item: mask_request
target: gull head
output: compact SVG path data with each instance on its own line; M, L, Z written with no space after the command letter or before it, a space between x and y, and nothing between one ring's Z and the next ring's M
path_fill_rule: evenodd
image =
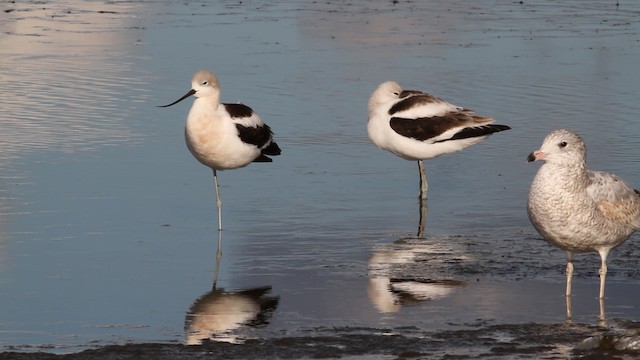
M548 163L570 166L584 166L586 159L586 148L584 142L580 136L571 130L563 129L559 129L552 132L546 136L541 147L527 156L527 161L531 162L539 160L543 160Z

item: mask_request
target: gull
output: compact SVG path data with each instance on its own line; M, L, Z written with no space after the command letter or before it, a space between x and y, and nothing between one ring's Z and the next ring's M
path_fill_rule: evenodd
M242 104L230 104L220 103L220 87L218 79L212 72L205 70L200 70L193 75L191 82L192 89L173 103L159 107L169 107L193 95L196 97L187 118L185 129L186 144L193 156L200 162L213 170L214 182L218 212L218 230L222 229L221 209L222 205L217 175L217 170L226 170L244 167L253 162L273 162L268 156L280 155L281 150L273 139L273 134L271 130L250 107Z
M544 140L541 148L528 155L527 162L539 160L544 161L533 180L528 199L528 215L533 225L545 240L565 251L567 256L566 275L566 298L571 297L571 283L573 272L573 257L575 253L597 252L601 257L599 299L605 299L606 260L610 251L621 244L640 228L640 193L614 174L606 172L587 170L586 165L586 147L581 137L574 132L566 129L559 129L550 133Z

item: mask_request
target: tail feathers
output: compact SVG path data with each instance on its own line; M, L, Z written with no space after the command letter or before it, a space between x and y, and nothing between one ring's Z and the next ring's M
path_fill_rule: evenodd
M252 162L272 162L273 160L266 155L276 156L281 154L281 150L277 144L275 142L271 141L271 143L261 151L261 154Z
M260 154L257 158L252 161L255 162L272 162L273 160L265 155L264 154Z
M484 136L489 135L496 132L499 132L511 129L509 126L503 125L498 125L491 124L487 125L472 127L468 127L463 129L450 138L449 139L438 141L440 142L444 141L457 140L476 137Z
M262 150L262 154L276 156L281 154L281 150L277 144L273 141L271 141L271 142L268 146L263 149Z

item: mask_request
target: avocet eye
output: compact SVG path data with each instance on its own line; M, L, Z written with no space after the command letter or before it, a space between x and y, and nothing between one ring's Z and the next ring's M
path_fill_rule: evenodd
M568 145L567 142L563 141L564 142L559 143L559 147L562 148L566 147Z

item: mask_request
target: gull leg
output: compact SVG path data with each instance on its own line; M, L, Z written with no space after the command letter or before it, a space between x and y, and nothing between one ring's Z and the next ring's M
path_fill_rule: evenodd
M567 252L567 256L566 275L567 279L566 286L566 290L565 295L568 297L572 296L571 295L572 283L572 277L574 268L573 263L573 253L571 252Z
M604 327L606 327L605 305L605 299L603 298L599 298L599 308L600 312L599 321L599 326Z
M601 267L599 271L600 279L599 302L599 308L600 312L599 319L599 326L606 326L605 309L605 282L606 278L607 270L606 260L610 249L605 249L599 251L601 258Z
M567 257L566 274L567 279L566 282L566 293L565 291L567 323L570 323L572 318L571 294L572 283L573 268L573 252L566 252Z
M603 299L605 298L604 293L605 295L605 283L607 271L607 267L606 262L608 254L610 249L604 249L598 251L600 255L601 259L601 266L599 271L600 279L600 284L599 299Z
M572 300L570 296L565 296L566 308L567 317L566 318L565 323L570 324L572 323Z
M222 202L219 191L219 185L217 176L217 172L214 168L213 172L214 180L214 184L216 195L216 203L218 211L218 230L222 230L222 218L221 214L222 208Z

